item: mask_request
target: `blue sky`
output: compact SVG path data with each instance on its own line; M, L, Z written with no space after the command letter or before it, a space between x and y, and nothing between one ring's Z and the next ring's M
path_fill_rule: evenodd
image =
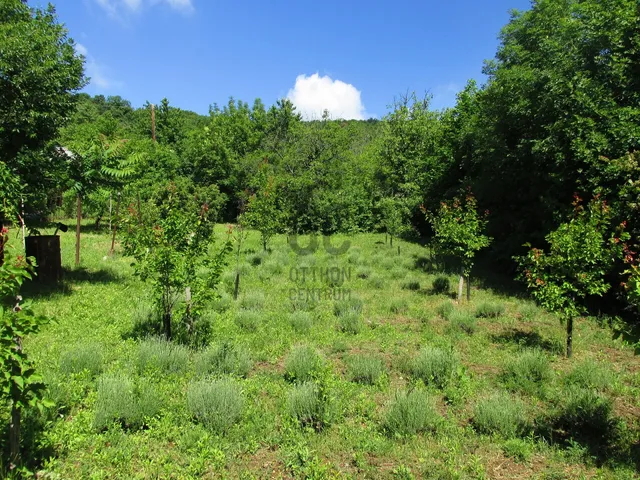
M93 78L86 90L90 94L120 95L138 106L167 97L172 105L206 114L211 103L225 104L230 96L250 102L259 96L267 106L288 95L306 116L315 117L326 107L334 117L356 118L382 117L395 96L407 91L428 92L434 95L433 106L439 108L454 105L456 92L471 78L484 82L481 72L483 60L494 57L500 29L509 19L509 9L529 9L529 0L373 1L326 1L134 0L52 0L57 9L60 21L66 24L80 51L87 56L87 74ZM30 5L43 5L44 0L31 0Z

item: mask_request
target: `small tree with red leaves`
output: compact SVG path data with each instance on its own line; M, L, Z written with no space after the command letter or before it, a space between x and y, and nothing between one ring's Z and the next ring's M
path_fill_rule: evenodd
M572 356L573 320L586 313L584 301L587 296L601 296L608 291L611 285L605 280L605 275L617 259L621 258L625 242L629 237L623 225L613 229L610 224L611 216L607 203L596 198L584 208L581 200L576 194L574 204L574 217L546 236L549 247L548 252L532 247L527 255L515 258L520 267L520 278L526 282L534 297L542 306L558 315L566 324L567 329L566 350L567 358Z

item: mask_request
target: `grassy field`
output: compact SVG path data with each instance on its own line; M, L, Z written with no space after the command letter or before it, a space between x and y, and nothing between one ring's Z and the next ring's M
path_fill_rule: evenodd
M55 320L24 343L46 378L55 407L45 418L29 418L26 443L44 462L40 467L42 478L426 478L443 479L474 478L637 478L640 429L640 362L632 346L614 332L605 319L585 318L576 323L573 359L563 358L564 330L558 320L528 301L476 280L470 303L456 304L451 298L457 279L434 271L428 251L422 246L399 241L391 248L380 233L349 236L351 246L343 256L328 255L321 246L313 255L297 256L282 236L275 237L270 254L261 253L258 233L251 234L243 255L240 299L232 300L233 266L222 276L222 296L200 322L209 329L209 345L198 350L142 336L150 311L149 287L132 275L129 258L107 256L109 237L88 229L83 238L82 269L73 269L74 233L62 234L65 281L60 288L40 291L32 285L25 293L34 300L36 310ZM306 296L321 291L322 299L313 303ZM335 236L334 245L348 237Z

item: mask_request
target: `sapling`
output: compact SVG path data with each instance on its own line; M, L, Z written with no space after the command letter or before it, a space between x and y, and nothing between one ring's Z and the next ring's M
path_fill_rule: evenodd
M450 202L442 201L437 214L431 215L422 208L432 226L434 233L434 248L441 255L450 255L459 259L461 267L458 291L458 302L462 301L465 275L467 279L467 300L470 300L470 273L473 266L476 253L490 244L491 238L484 234L486 229L488 212L481 216L477 211L477 201L469 190L463 200L455 198Z
M585 209L581 204L581 199L576 196L574 203L575 211L571 219L545 237L549 247L548 252L533 247L525 256L517 257L521 272L520 276L525 282L536 300L550 311L556 313L566 324L567 331L566 346L566 357L572 356L573 323L575 318L587 312L584 301L587 296L601 296L609 290L610 285L605 278L605 273L623 253L624 243L629 237L622 224L613 230L610 225L610 210L606 203L596 198Z

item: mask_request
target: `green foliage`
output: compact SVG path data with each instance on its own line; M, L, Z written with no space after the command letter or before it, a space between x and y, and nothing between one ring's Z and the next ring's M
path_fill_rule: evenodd
M287 412L293 418L303 427L308 427L318 431L322 430L329 422L328 407L328 398L323 388L316 383L309 381L303 381L305 382L294 385L290 391L287 398Z
M187 348L181 345L172 343L161 337L153 337L144 340L138 345L137 364L137 369L140 374L147 372L158 372L166 374L184 374L189 365L189 352Z
M432 286L434 294L448 294L451 290L451 286L449 278L444 276L439 276L434 279Z
M299 333L305 333L310 331L313 325L313 319L312 315L308 312L304 311L296 311L291 313L289 317L289 321L295 331Z
M285 361L285 371L284 375L287 380L297 382L297 383L310 381L320 371L324 364L322 359L315 349L308 345L299 345L294 347L288 356Z
M571 437L581 440L589 440L598 443L607 443L610 439L615 423L613 416L613 405L610 399L595 390L577 387L570 387L562 392L561 400L556 411L552 413L555 428L559 428L568 433Z
M183 307L178 316L180 321L189 324L198 316L207 302L214 299L217 285L232 244L228 239L214 255L209 254L216 212L206 195L217 195L217 188L205 191L195 190L170 182L166 187L160 189L153 197L142 204L139 211L135 205L129 206L125 226L125 253L135 259L134 266L136 274L143 280L149 280L152 284L155 303L162 317L165 336L170 340L172 319L177 303ZM178 303L179 298L185 298L185 289L190 288L191 300ZM196 275L204 270L207 275Z
M265 300L265 296L263 292L259 291L252 291L247 292L241 296L240 301L240 305L243 309L250 310L260 310L263 308Z
M338 317L344 316L350 314L361 314L363 309L363 303L360 298L354 297L349 296L348 298L342 299L334 303L334 314Z
M410 362L408 366L409 374L416 380L421 380L427 385L433 385L439 388L443 388L449 384L454 378L457 373L459 366L459 360L453 351L431 346L425 346Z
M257 189L255 193L249 197L245 211L242 216L243 218L243 223L252 228L258 229L261 233L263 248L266 252L270 240L274 234L282 230L282 215L281 211L278 207L278 185L275 178L268 173L269 164L266 161L260 165L258 173L256 177Z
M583 301L587 296L602 295L611 288L604 275L612 266L615 260L622 257L622 242L630 236L619 228L617 232L610 232L611 209L605 203L596 199L590 203L585 210L581 205L578 197L575 202L575 216L545 237L550 247L548 253L533 247L526 256L518 258L523 279L535 298L547 309L558 314L564 319L580 316L586 311Z
M477 213L477 201L469 190L463 200L454 197L452 203L442 202L436 215L427 214L427 217L434 231L434 246L439 255L449 255L460 259L465 276L469 274L473 265L476 253L490 244L491 239L484 234L487 223L486 219Z
M386 373L386 368L382 359L375 356L367 355L353 355L347 361L347 368L349 379L354 382L370 385L376 384Z
M380 212L381 220L381 225L391 238L391 246L393 246L393 237L399 237L409 231L408 220L410 211L406 204L406 201L399 197L384 197L378 203L378 208Z
M238 326L242 329L246 331L253 332L257 331L262 322L262 315L260 312L253 310L239 310L235 315L235 321Z
M241 418L244 407L244 397L238 383L228 378L214 381L205 380L191 383L187 391L187 408L195 419L214 431L220 433L224 433Z
M93 426L98 431L104 430L114 423L121 424L124 428L137 429L144 427L150 419L157 416L160 412L163 402L156 389L148 380L141 378L136 382L122 374L109 374L99 377L97 384L97 393L96 408Z
M361 317L358 313L353 312L349 312L338 317L338 327L340 331L350 334L355 335L361 332L363 327L363 323Z
M455 310L455 308L454 304L450 301L445 301L440 304L437 308L437 312L439 316L446 320L448 320Z
M528 350L511 359L506 363L502 378L508 389L515 391L521 391L531 395L543 395L552 374L552 371L546 356L541 350Z
M613 382L613 373L601 363L589 360L580 363L575 366L572 371L566 375L565 380L567 384L586 389L591 389L599 391L604 391L608 389Z
M60 370L64 375L78 374L86 372L93 378L102 372L103 362L102 349L100 345L92 344L77 345L70 350L63 353L60 358Z
M235 375L239 377L246 377L250 370L252 365L251 357L247 349L229 342L223 341L221 343L211 346L196 357L195 364L196 372L201 375L213 374L216 375Z
M499 303L483 302L476 307L475 316L479 318L497 318L503 315L505 311L505 307L504 304Z
M409 305L407 300L403 298L394 298L390 303L389 309L392 313L400 315L407 313L409 308Z
M387 408L383 426L388 435L395 437L402 437L415 435L422 432L430 431L434 431L442 421L442 417L438 412L436 408L435 402L423 389L414 389L408 392L402 391L397 392Z
M532 450L532 446L530 442L517 438L510 438L504 442L502 446L502 449L505 456L513 458L517 462L528 462L531 458L533 453Z
M402 288L407 290L416 291L420 290L420 282L418 278L414 277L413 277L406 280L402 283Z
M497 394L478 401L474 408L473 424L479 432L487 434L499 434L508 439L522 435L526 433L528 427L524 405L519 399L505 394Z
M468 312L457 310L451 313L448 318L450 326L454 331L458 330L470 335L476 331L477 325L476 318Z

